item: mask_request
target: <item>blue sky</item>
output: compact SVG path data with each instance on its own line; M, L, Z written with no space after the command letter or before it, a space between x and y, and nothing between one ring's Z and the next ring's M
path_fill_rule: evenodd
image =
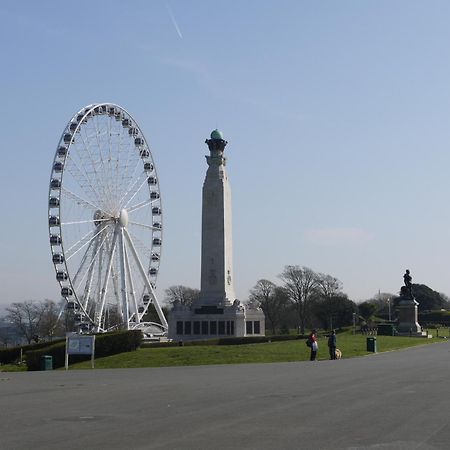
M449 183L450 149L450 4L445 1L236 1L164 0L123 2L113 0L92 2L20 1L0 4L0 45L3 62L0 73L2 106L0 110L1 198L4 213L1 223L0 304L29 299L60 298L54 275L47 236L47 196L51 163L62 129L74 113L86 104L104 101L117 103L131 112L150 141L160 180L164 214L164 244L158 288L161 297L166 287L179 283L198 288L200 281L201 189L206 169L204 140L216 126L229 142L226 152L233 195L234 268L237 295L242 301L259 278L277 279L285 264L299 264L340 278L349 297L357 301L372 297L379 289L383 292L398 292L404 270L410 268L414 280L450 295L449 259L450 239Z

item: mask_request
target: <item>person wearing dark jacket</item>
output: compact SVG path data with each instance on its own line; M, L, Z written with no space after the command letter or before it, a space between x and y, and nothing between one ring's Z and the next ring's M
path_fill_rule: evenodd
M336 341L336 335L335 330L332 330L332 331L328 339L328 343L330 358L331 360L335 360L336 358L336 346L337 348Z

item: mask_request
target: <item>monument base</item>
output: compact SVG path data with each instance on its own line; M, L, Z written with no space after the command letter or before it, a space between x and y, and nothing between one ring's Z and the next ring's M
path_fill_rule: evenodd
M400 300L398 305L399 317L399 322L397 327L398 335L401 336L420 336L418 337L426 336L426 333L422 333L422 328L418 322L418 302L413 298L404 298Z
M410 337L427 338L431 338L432 336L427 334L427 332L423 331L419 332L415 332L411 331L412 332L400 332L396 333L396 336L405 337Z
M265 317L263 311L256 309L248 309L236 302L235 304L227 306L205 305L188 307L175 305L171 311L169 317L169 339L181 341L203 340L221 337L265 336Z

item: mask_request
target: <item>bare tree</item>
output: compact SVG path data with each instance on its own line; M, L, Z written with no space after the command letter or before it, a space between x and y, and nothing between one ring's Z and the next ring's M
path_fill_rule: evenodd
M329 329L333 329L333 316L336 304L335 300L342 294L342 283L336 278L330 275L319 273L317 276L317 287L316 292L322 303L325 312L328 311L328 325Z
M39 324L39 328L38 332L39 336L43 337L48 338L52 340L55 334L62 333L64 332L63 327L58 318L59 313L59 309L55 302L48 299L44 301L39 303L38 307L41 311L41 320Z
M9 323L1 319L0 320L0 343L5 347L12 343L13 339L11 331L11 327Z
M279 324L282 314L288 301L287 295L284 289L277 286L272 282L265 279L260 279L250 291L249 302L248 301L249 306L260 307L264 313L266 318L269 323L273 334L276 334L276 329Z
M165 290L165 301L172 306L176 303L183 305L190 306L199 298L200 291L197 289L191 288L181 285L172 286Z
M305 266L301 267L297 265L293 266L289 264L279 276L284 283L284 287L290 300L295 306L298 317L301 333L304 334L305 332L307 316L309 312L309 303L318 286L318 276L313 270Z
M317 276L317 285L318 291L323 298L329 298L333 296L338 295L342 293L342 285L341 281L334 277L330 275L319 273Z
M10 307L6 309L7 313L6 317L17 330L19 334L23 336L29 344L38 336L43 313L43 310L37 302L31 301L26 301L19 303L12 303Z
M63 333L64 329L58 320L58 307L54 301L48 299L40 302L30 300L28 301L12 303L10 307L6 309L7 313L6 318L16 330L19 335L25 338L28 343L41 338L46 338L51 340L56 333ZM60 329L57 325L61 325Z

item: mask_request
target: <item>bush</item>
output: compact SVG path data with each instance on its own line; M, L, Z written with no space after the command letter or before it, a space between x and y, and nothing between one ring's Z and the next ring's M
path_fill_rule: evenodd
M136 350L141 345L142 339L142 334L140 330L127 330L101 334L96 335L95 346L95 357L103 357L125 352ZM52 345L38 349L30 350L26 352L26 358L27 370L31 371L40 370L41 358L45 355L50 355L53 359L53 367L57 368L65 366L65 341ZM90 359L90 355L70 355L70 363L74 363Z
M431 324L438 324L446 326L450 326L450 311L444 311L436 310L438 311L419 312L419 321L422 325L426 323Z
M52 342L43 342L21 346L9 348L4 349L0 350L0 364L8 364L16 362L20 359L21 351L22 350L24 356L27 351L36 350L47 347L53 344L60 342L64 342L64 339L59 339Z
M207 339L203 340L185 341L180 342L176 341L170 342L143 343L142 347L149 348L176 347L181 346L196 346L200 345L203 346L226 345L235 345L252 344L270 342L283 341L301 339L306 339L307 335L273 335L269 336L258 336L236 337L230 337Z

